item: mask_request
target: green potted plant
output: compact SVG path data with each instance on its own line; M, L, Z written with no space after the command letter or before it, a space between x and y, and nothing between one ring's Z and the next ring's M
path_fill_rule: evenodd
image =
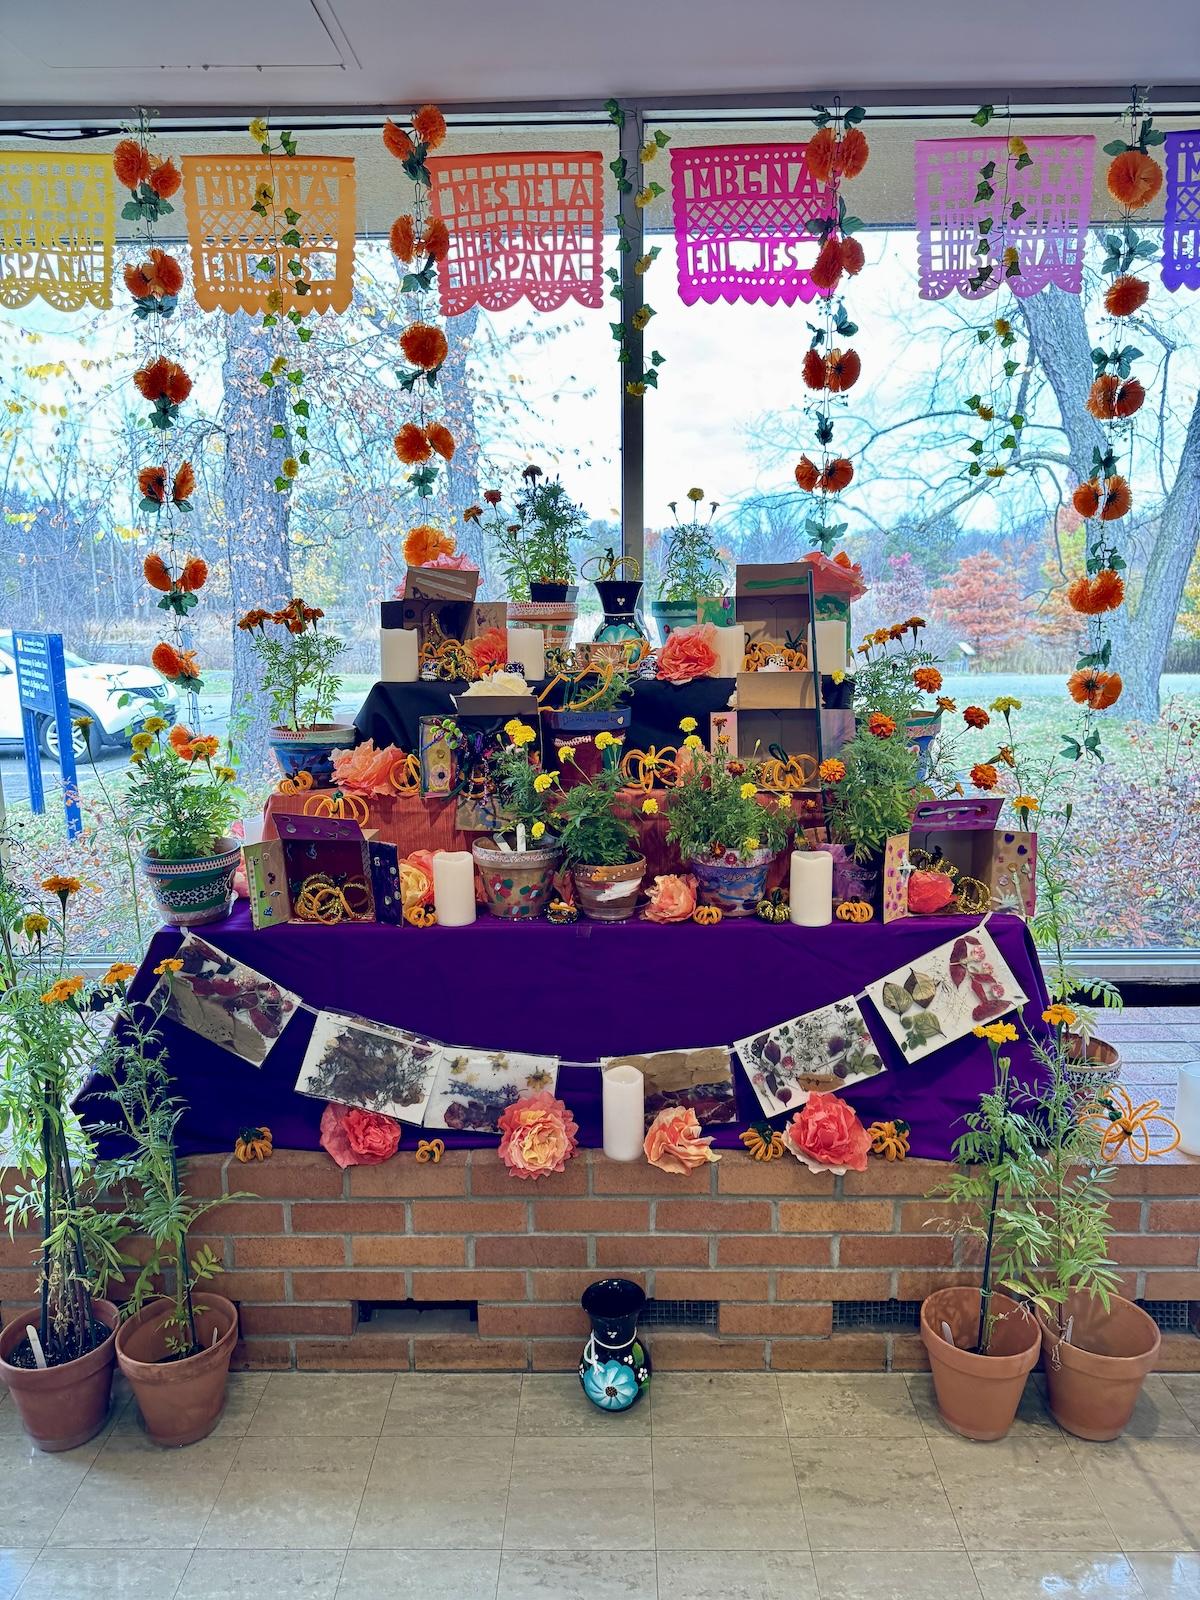
M195 926L219 920L228 913L241 845L229 832L245 804L232 767L215 762L220 743L214 735L192 735L180 724L168 729L164 720L152 715L131 738L130 777L125 790L125 806L142 849L141 866L165 920L175 926Z
M600 733L595 740L601 751L600 769L570 787L560 787L552 813L565 863L572 871L583 915L593 920L610 922L625 921L633 914L646 868L635 826L618 808L625 783L619 768L620 746L611 733ZM574 763L574 752L568 747L561 752L565 762Z
M188 1236L205 1215L231 1198L193 1199L184 1192L179 1173L174 1135L185 1104L170 1093L172 1082L156 1027L157 1015L140 1006L125 1016L108 1041L99 1069L110 1085L104 1092L115 1108L114 1120L100 1130L122 1146L121 1152L97 1165L103 1187L121 1197L133 1229L148 1240L152 1248L131 1289L116 1338L116 1360L132 1388L150 1439L161 1446L183 1446L211 1434L223 1410L229 1365L238 1334L238 1313L231 1301L203 1286L222 1270L207 1244L189 1255ZM181 962L168 958L160 965L169 985Z
M957 1215L956 1232L983 1244L979 1284L936 1290L921 1303L921 1336L929 1358L939 1413L950 1429L980 1442L1001 1439L1012 1426L1029 1372L1037 1361L1041 1343L1039 1326L1030 1311L1005 1291L1022 1292L1034 1265L1046 1252L1046 1221L1034 1202L1044 1175L1036 1124L1015 1107L1009 1055L1001 1054L1001 1046L1017 1038L1014 1025L1002 1022L974 1028L990 1044L995 1080L953 1148L957 1169L932 1195L949 1201Z
M252 646L262 672L262 686L271 697L273 725L268 740L285 777L307 772L319 787L332 783L334 750L353 747L357 735L353 724L333 721L334 707L341 683L335 667L345 648L344 642L318 627L325 613L296 597L275 613L256 607L243 616L236 626L251 635Z
M120 1277L126 1264L118 1246L130 1229L121 1211L97 1206L93 1148L68 1103L98 1044L104 1005L121 996L134 967L116 963L94 984L66 970L68 911L81 886L75 878L56 876L44 881L45 901L36 904L16 885L0 856L0 1016L5 1045L0 1056L0 1130L23 1181L7 1190L4 1216L11 1236L19 1228L40 1229L39 1306L12 1315L0 1335L0 1373L27 1434L42 1451L65 1451L88 1441L106 1424L109 1408L118 1308L102 1295L109 1282Z
M514 498L515 522L505 522L500 512L498 491L489 491L484 497L493 508L492 520L485 526L494 544L497 561L505 577L511 602L510 615L513 621L541 621L546 614L536 609L541 606L570 607L572 621L577 593L570 541L582 537L586 528L586 514L570 498L559 478L547 479L541 468L531 464L521 473L522 485Z
M710 501L707 517L701 518L700 506L704 499L704 490L695 486L687 491L686 499L690 507L690 518L686 522L679 517L678 502L669 502L674 524L666 540L666 552L659 593L651 608L664 639L676 628L694 625L697 621L699 601L724 592L728 576L712 535L712 520L720 503Z
M863 658L854 679L854 704L861 714L883 713L897 724L916 753L918 776L925 778L930 768L933 745L940 731L943 712L937 701L930 707L926 696L936 696L942 685L939 657L919 643L925 624L924 619L915 616L869 634L857 648Z
M696 876L698 900L730 917L751 916L762 898L771 865L788 843L792 815L773 798L760 805L755 783L745 775L745 764L729 758L727 747L719 743L715 752L706 751L698 735L686 730L695 720L687 717L682 725L686 734L680 753L678 784L668 797L668 840L676 845L690 872Z
M837 756L822 763L820 775L825 795L826 816L831 844L821 847L834 855L834 900L865 899L878 902L881 893L880 870L887 837L908 831L913 805L928 792L919 782L917 752L899 736L897 722L885 712L872 712L858 727L853 738Z
M550 898L553 879L562 861L562 850L550 827L549 797L555 780L541 769L533 750L537 735L530 725L515 717L505 724L506 741L490 755L488 764L502 825L488 838L473 842L472 853L492 914L510 920L529 920L541 914Z

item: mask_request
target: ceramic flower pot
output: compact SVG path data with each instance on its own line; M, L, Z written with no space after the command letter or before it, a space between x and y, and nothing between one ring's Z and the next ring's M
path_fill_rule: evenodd
M1104 1040L1094 1037L1085 1040L1078 1035L1067 1033L1064 1042L1064 1075L1082 1103L1093 1104L1120 1080L1121 1068L1120 1054L1116 1047Z
M586 1396L599 1410L626 1411L639 1400L651 1381L652 1368L649 1350L637 1332L637 1321L647 1299L643 1290L632 1281L618 1278L595 1281L584 1291L580 1301L592 1324L592 1332L584 1348L579 1365L580 1381Z
M541 719L553 752L549 765L559 770L561 787L569 789L588 778L594 777L603 764L603 752L596 747L595 738L598 733L609 732L622 740L631 725L632 708L626 707L609 710L543 710ZM562 752L566 747L572 751L572 759L563 759Z
M648 646L648 638L641 614L641 598L643 586L641 580L603 579L594 582L603 612L603 621L594 636L595 642L625 644L632 640L637 647L636 655Z
M943 712L939 710L914 713L905 724L906 741L916 752L918 760L918 777L924 779L928 772L932 746L940 731Z
M472 847L472 854L483 882L489 907L493 915L509 920L531 920L542 914L551 896L553 878L561 863L562 851L556 846L530 849L523 852L504 851L476 841Z
M645 858L640 857L632 863L604 866L575 865L573 874L578 900L584 916L590 919L605 922L627 921L634 913L646 868Z
M691 858L687 864L687 871L695 876L697 884L697 897L700 904L718 907L725 917L751 917L764 894L768 875L777 853L769 850L758 850L744 861L735 851L727 851L721 857Z
M274 726L270 731L269 743L284 776L293 778L303 771L311 774L316 787L330 786L333 775L333 754L335 750L352 748L357 741L357 731L352 723L327 723L297 730Z
M28 1326L38 1327L38 1311L17 1314L0 1332L0 1378L7 1386L25 1431L40 1450L51 1454L76 1448L95 1436L108 1419L115 1352L115 1330L120 1316L116 1306L107 1300L92 1299L93 1315L110 1332L101 1344L75 1360L43 1369L12 1365L9 1358L24 1339Z
M524 602L509 602L507 610L508 622L514 625L535 627L542 631L547 650L570 648L577 612L576 606L571 600L549 601L531 601Z
M223 919L229 912L235 875L240 862L241 848L239 841L227 836L218 840L215 849L206 856L181 860L163 860L146 850L141 857L141 865L165 922L172 926L194 927Z
M568 603L575 604L578 596L578 586L559 581L530 581L530 602L558 604Z
M1063 1338L1055 1321L1039 1313L1042 1351L1051 1413L1057 1423L1073 1435L1089 1441L1109 1441L1117 1438L1129 1423L1146 1378L1154 1366L1161 1344L1161 1330L1142 1308L1118 1295L1111 1295L1107 1312L1097 1297L1077 1291L1058 1312L1064 1329L1070 1324L1070 1340Z
M695 626L697 619L697 603L693 600L680 600L670 601L658 600L651 603L651 613L658 627L663 643L674 629Z
M132 1388L151 1442L169 1448L195 1443L212 1432L224 1408L228 1369L238 1333L237 1308L223 1296L205 1291L195 1295L195 1316L200 1353L180 1359L170 1359L166 1322L174 1303L161 1298L150 1302L120 1327L116 1341L117 1362Z
M921 1335L930 1363L939 1413L948 1427L971 1440L994 1441L1005 1436L1013 1424L1029 1372L1036 1363L1041 1345L1039 1325L1027 1309L1003 1294L993 1293L991 1303L996 1318L987 1354L975 1354L981 1291L972 1287L956 1287L935 1291L921 1303ZM954 1342L948 1343L943 1333L943 1324L948 1325Z

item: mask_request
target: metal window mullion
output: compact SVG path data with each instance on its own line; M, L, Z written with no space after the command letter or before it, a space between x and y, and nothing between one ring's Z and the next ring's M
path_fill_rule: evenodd
M620 434L621 526L623 554L642 565L644 552L644 508L643 485L644 447L644 406L652 401L653 390L644 397L631 396L625 389L628 379L639 377L644 366L643 334L630 325L630 319L643 302L643 277L633 269L638 258L644 251L644 213L635 203L640 173L639 152L642 142L643 119L639 110L627 110L624 126L620 131L619 154L625 158L631 191L620 195L620 212L626 226L621 235L632 248L619 254L620 287L623 291L619 309L626 324L626 347L630 358L626 364L616 363L620 402Z

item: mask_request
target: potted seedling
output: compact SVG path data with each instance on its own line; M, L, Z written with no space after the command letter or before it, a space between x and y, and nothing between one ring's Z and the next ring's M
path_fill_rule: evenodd
M664 639L677 628L696 624L700 600L723 594L729 577L713 538L712 521L719 502L710 501L707 517L702 517L700 507L704 499L704 490L695 487L688 490L686 498L690 509L688 521L680 517L677 501L669 503L674 525L666 538L666 553L659 598L652 602L652 612Z
M345 648L344 642L319 627L324 612L296 597L275 613L256 607L239 619L238 627L251 635L252 648L262 670L262 686L271 697L273 725L268 740L284 775L292 778L305 771L317 786L326 786L332 782L334 750L353 747L357 735L353 723L333 722L334 705L342 682L334 669Z
M601 733L596 740L601 752L600 769L570 787L561 787L554 805L554 821L566 865L571 868L583 915L593 920L611 922L627 920L633 914L647 864L638 847L638 835L630 819L619 811L621 792L626 784L620 772L620 747L611 733ZM571 764L575 757L569 746L561 751L563 759Z
M488 530L494 542L498 561L506 579L511 601L563 604L576 600L571 541L582 537L586 526L585 512L571 500L559 478L548 479L540 468L531 464L522 471L522 486L514 498L516 523L504 523L497 508Z
M680 753L678 784L668 797L668 841L676 844L689 872L696 877L699 903L719 909L725 917L753 916L763 896L771 865L787 845L792 814L772 798L760 805L756 783L747 777L744 763L730 759L726 745L719 743L715 752L706 751L697 733L686 735Z

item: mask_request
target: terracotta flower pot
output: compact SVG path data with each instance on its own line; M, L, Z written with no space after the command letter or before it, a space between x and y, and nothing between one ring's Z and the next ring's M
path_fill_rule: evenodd
M696 877L698 902L703 905L719 907L725 917L745 917L753 915L757 905L764 895L769 870L778 853L768 850L758 850L744 860L735 851L728 851L720 858L690 858L686 869Z
M358 732L352 723L335 722L319 724L296 730L276 726L269 731L269 743L283 774L294 779L301 771L310 773L317 787L328 786L333 780L333 751L354 747Z
M172 926L193 927L221 920L229 913L234 879L241 857L241 842L227 835L218 841L208 856L179 860L161 859L147 851L141 855L141 865L165 922Z
M625 921L633 915L646 868L646 860L640 857L633 862L606 866L574 866L573 875L580 905L585 917L604 922Z
M1111 1295L1107 1313L1098 1297L1077 1291L1059 1311L1064 1326L1071 1321L1070 1343L1062 1338L1054 1321L1040 1313L1041 1340L1051 1413L1064 1430L1090 1442L1116 1439L1128 1424L1147 1375L1155 1364L1161 1343L1160 1329L1143 1309L1121 1296Z
M0 1378L8 1387L24 1429L40 1450L49 1453L66 1451L85 1443L99 1432L108 1419L115 1352L115 1330L120 1316L117 1307L108 1300L92 1299L94 1317L111 1331L102 1344L75 1360L44 1369L28 1369L12 1365L8 1358L25 1337L26 1328L39 1325L36 1310L15 1316L0 1332Z
M116 1340L117 1362L133 1389L150 1441L168 1448L194 1443L210 1434L223 1412L229 1364L238 1335L238 1314L234 1304L222 1296L205 1291L194 1298L200 1354L170 1361L165 1329L172 1303L164 1298L150 1302L120 1327Z
M939 1414L950 1429L976 1441L995 1441L1007 1435L1018 1409L1029 1371L1036 1363L1041 1345L1039 1323L1025 1308L1004 1294L992 1293L992 1305L996 1319L988 1354L975 1354L981 1292L975 1287L954 1287L936 1291L924 1299L921 1309L921 1336L930 1361ZM955 1344L948 1344L942 1333L943 1322L949 1325Z
M556 846L531 849L521 852L499 850L477 840L472 847L472 855L481 876L492 915L509 920L532 920L543 912L550 898L553 878L561 863L562 851Z

